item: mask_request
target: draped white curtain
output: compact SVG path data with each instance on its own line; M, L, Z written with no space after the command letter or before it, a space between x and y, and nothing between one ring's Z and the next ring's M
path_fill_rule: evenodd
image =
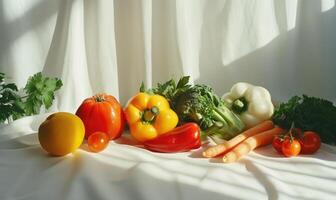
M23 87L29 76L41 70L47 75L61 77L64 85L58 96L54 109L73 111L84 98L99 92L111 93L125 103L138 89L142 80L148 86L173 78L178 78L183 75L191 75L193 82L210 84L220 96L236 82L245 81L265 86L270 90L275 101L286 100L292 95L305 93L335 101L336 71L336 15L335 0L187 0L34 0L0 0L0 71L9 75L13 81Z

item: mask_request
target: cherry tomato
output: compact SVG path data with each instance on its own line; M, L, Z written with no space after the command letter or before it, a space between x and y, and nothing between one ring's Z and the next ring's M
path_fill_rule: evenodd
M110 139L108 135L106 133L102 132L95 132L89 136L87 141L88 143L89 150L93 152L99 152L103 150L107 147L108 144Z
M301 147L301 153L304 154L312 154L314 153L320 148L321 144L321 140L318 134L312 131L306 131L305 133L304 131L303 137L300 141Z
M283 154L287 157L296 156L300 153L301 149L301 146L299 141L295 139L291 140L290 138L286 138L282 144L282 150Z
M282 144L283 142L281 138L277 136L275 137L274 138L272 144L273 147L278 153L282 154Z

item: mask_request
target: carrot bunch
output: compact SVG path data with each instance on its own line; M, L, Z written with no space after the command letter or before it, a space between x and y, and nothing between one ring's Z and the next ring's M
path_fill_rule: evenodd
M220 155L224 155L223 158L223 162L228 163L234 162L238 160L245 155L256 148L267 145L272 143L273 138L277 135L281 134L284 130L281 128L275 126L271 120L267 120L249 129L238 135L230 140L218 145L210 147L203 152L203 156L208 158L212 158Z

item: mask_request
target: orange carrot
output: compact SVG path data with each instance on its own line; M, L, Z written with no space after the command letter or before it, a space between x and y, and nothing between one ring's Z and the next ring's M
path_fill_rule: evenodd
M249 129L238 135L230 140L223 143L209 148L203 152L203 156L209 158L215 157L219 155L227 152L238 144L245 140L247 138L267 130L274 128L274 125L272 121L271 120L267 120Z
M238 145L229 152L223 157L223 162L227 163L234 162L238 160L243 156L247 154L251 151L258 147L260 147L272 143L273 139L276 135L280 134L284 131L282 128L276 127L272 129L250 137L243 142Z

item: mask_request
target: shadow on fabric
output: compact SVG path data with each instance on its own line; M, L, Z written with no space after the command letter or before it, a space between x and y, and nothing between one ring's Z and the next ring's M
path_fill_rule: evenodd
M16 69L12 67L7 67L13 65L15 61L8 57L4 58L6 52L11 50L11 46L19 39L27 33L35 29L39 26L45 22L59 11L59 1L39 1L35 4L27 11L21 16L15 18L11 20L12 19L5 20L9 17L6 16L5 7L4 8L5 1L0 1L0 27L6 27L6 29L0 29L0 60L6 60L7 66L1 66L0 67L0 71L9 74L15 74ZM11 12L6 15L13 15ZM31 19L28 24L27 19Z
M207 53L213 48L211 45L221 45L219 44L209 44L209 39L205 38L202 39L202 46L200 54L200 76L195 82L200 83L211 84L218 94L223 94L230 89L231 86L238 81L243 81L265 86L271 91L278 91L274 98L279 101L288 100L283 98L295 95L299 95L303 93L328 99L332 101L336 101L335 93L328 93L325 91L334 91L336 80L333 75L336 74L336 56L334 56L336 39L336 27L334 24L336 17L336 7L322 13L320 1L311 1L309 2L301 2L296 19L301 20L300 23L296 22L296 27L289 31L283 31L268 44L228 64L223 64L221 57L220 52L212 54Z

